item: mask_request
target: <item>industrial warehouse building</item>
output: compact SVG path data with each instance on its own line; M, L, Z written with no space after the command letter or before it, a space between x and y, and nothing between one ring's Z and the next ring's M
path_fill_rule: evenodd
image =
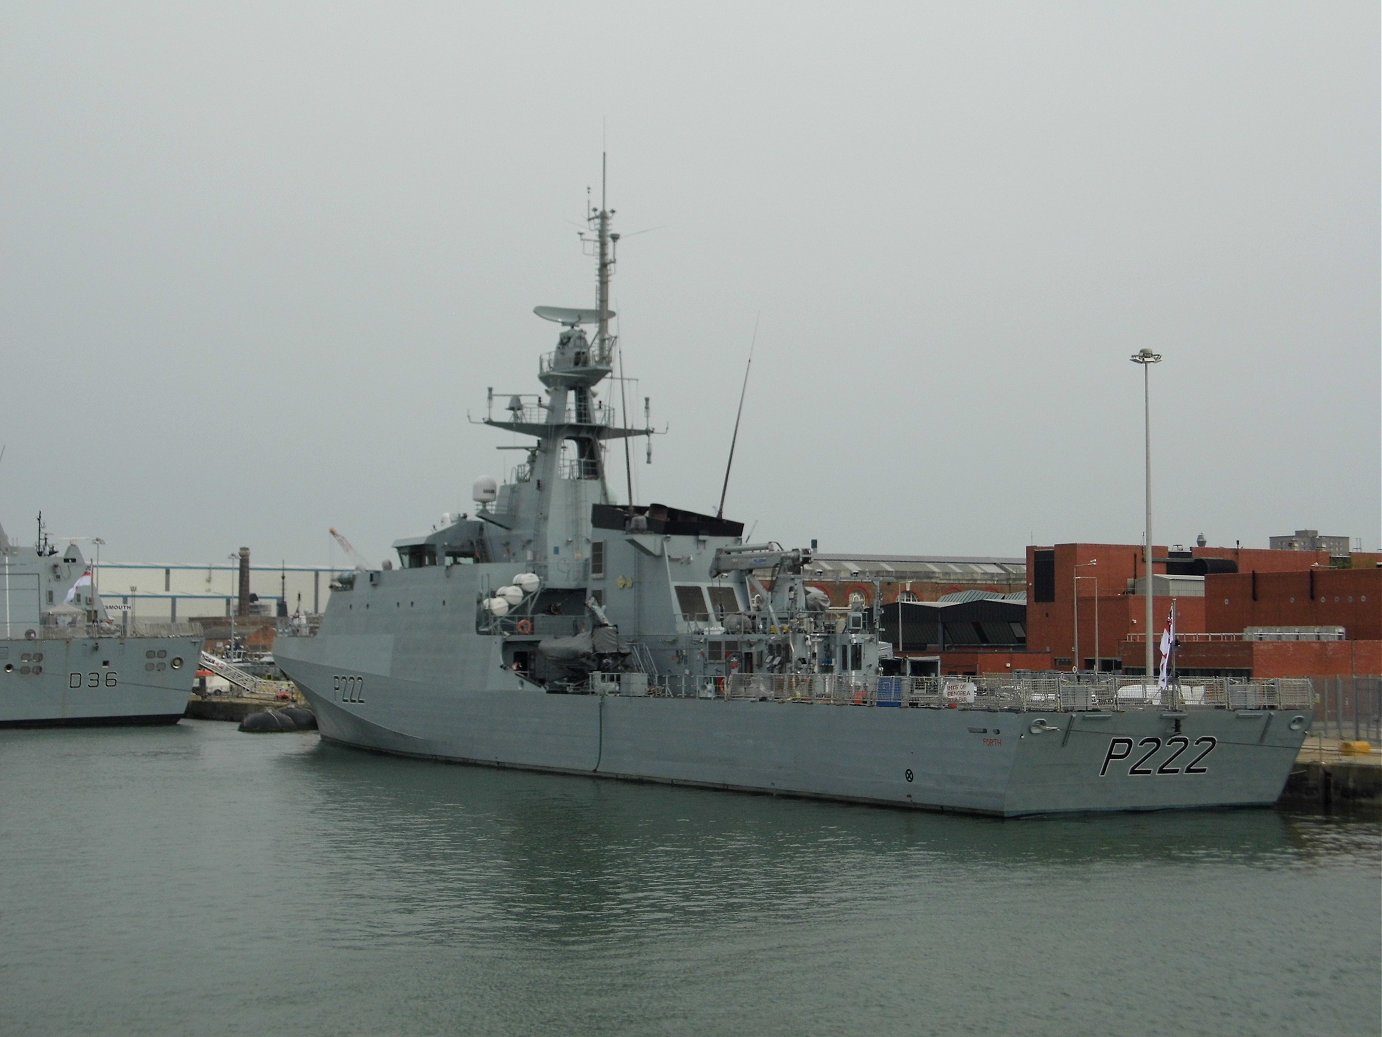
M853 599L879 605L882 635L894 645L894 670L913 673L977 674L1046 669L1141 673L1145 656L1145 595L1149 582L1142 568L1141 544L1069 544L1028 547L1025 558L813 554L809 574L838 607ZM1154 638L1176 602L1179 640L1178 666L1182 675L1329 678L1382 675L1382 554L1350 550L1348 539L1299 529L1290 537L1272 537L1273 548L1160 545L1153 549ZM297 611L316 615L326 606L333 574L350 566L255 565L244 548L220 562L203 564L105 563L97 575L103 599L132 618L196 620L212 638L251 634L262 647L271 644L278 622Z

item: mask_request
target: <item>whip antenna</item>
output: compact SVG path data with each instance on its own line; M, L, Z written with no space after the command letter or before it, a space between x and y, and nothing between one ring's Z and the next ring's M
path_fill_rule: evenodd
M723 518L723 510L742 413L746 395L746 391L759 322L760 313L755 319L755 325L745 371L741 392L726 469L719 506L716 513L716 518Z

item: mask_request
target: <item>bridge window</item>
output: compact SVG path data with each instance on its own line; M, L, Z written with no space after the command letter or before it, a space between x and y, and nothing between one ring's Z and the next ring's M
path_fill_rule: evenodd
M715 615L718 618L728 614L734 614L742 611L733 586L711 586L708 591Z
M433 545L426 544L412 545L399 548L400 563L403 568L414 568L435 565L436 561L435 551Z
M689 621L705 621L709 619L709 613L703 588L698 585L677 585L675 589L679 608L683 619Z

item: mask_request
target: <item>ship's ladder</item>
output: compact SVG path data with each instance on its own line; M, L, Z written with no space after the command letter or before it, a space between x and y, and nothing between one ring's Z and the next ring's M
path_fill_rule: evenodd
M646 645L640 641L631 641L632 655L638 671L650 676L656 676L658 673L656 665Z
M586 496L583 491L584 483L578 478L567 483L565 487L567 494L567 535L574 535L581 527L583 513L590 507L586 502ZM578 466L583 462L577 461Z

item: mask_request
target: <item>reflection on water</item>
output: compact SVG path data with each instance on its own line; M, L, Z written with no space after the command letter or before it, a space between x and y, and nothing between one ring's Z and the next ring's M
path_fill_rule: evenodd
M1264 811L1132 815L1007 822L398 760L322 744L315 752L278 760L328 854L317 866L354 877L357 892L388 907L363 939L487 940L500 930L519 928L564 943L639 937L667 924L754 924L873 901L887 905L923 884L932 894L948 887L995 897L1069 873L1131 877L1152 867L1296 868L1316 858L1343 859L1376 846L1377 830ZM339 920L346 931L358 920L352 912Z
M1377 822L1257 811L998 821L406 761L324 745L313 735L239 735L231 725L186 722L166 731L0 732L0 1033L295 1033L908 1034L921 1033L1142 1034L1377 1033L1379 830Z

